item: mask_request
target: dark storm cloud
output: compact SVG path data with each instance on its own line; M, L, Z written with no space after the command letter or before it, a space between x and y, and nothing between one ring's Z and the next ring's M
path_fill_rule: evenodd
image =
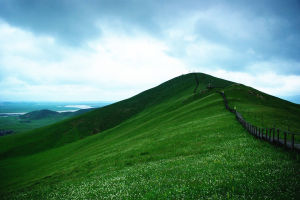
M287 74L300 74L300 58L299 54L300 50L300 1L295 1L291 0L285 1L269 1L216 1L208 6L203 10L199 12L206 12L206 17L198 19L194 27L194 32L197 37L197 41L201 41L206 40L229 48L238 54L235 59L221 60L215 64L226 67L232 70L246 70L246 66L254 62L258 62L268 60L284 60L297 63L288 67L283 67L273 68L274 71ZM198 6L188 8L190 12L198 12ZM254 53L251 55L245 54L250 51Z
M75 3L67 3L67 1L50 1L30 0L26 1L12 0L7 0L1 1L0 10L0 14L3 19L12 25L20 27L34 32L40 34L44 34L54 36L64 40L68 40L72 42L76 42L79 38L91 36L98 31L94 29L90 30L85 27L79 25L86 24L90 24L92 19L90 15L87 15L83 9L80 12L78 5Z
M152 0L134 1L110 0L103 1L93 0L1 0L0 5L0 17L11 25L32 31L36 34L49 35L68 45L79 45L83 42L101 36L101 23L105 22L123 31L129 32L134 29L139 29L161 40L168 41L172 48L168 54L180 57L185 57L186 41L180 40L175 41L169 40L169 36L163 33L179 20L185 24L185 19L194 14L205 13L212 11L217 8L216 12L206 18L198 19L190 30L182 31L192 31L196 36L195 42L205 40L228 48L241 54L234 59L220 59L218 65L223 65L234 70L245 70L245 67L253 62L276 59L283 59L295 62L300 62L300 4L298 0L289 0L283 1L269 0L247 1L234 0L230 1L221 0L205 1L180 1ZM285 73L293 73L300 74L300 67L295 67L275 69ZM249 50L254 51L254 55L241 55Z
M259 19L264 22L265 29L269 32L268 37L260 37L260 35L255 35L253 42L256 47L257 51L263 54L267 57L272 57L277 56L281 57L295 60L300 61L299 53L300 45L300 1L296 0L297 1L286 0L288 1L260 1L256 4L252 4L249 8L248 6L245 13L249 15L253 19ZM300 69L299 68L297 73L300 73ZM257 27L251 27L254 29ZM244 42L247 44L245 40Z
M75 45L86 39L90 39L102 33L96 25L97 20L118 20L122 23L130 25L142 26L148 30L156 29L155 25L151 20L151 15L148 9L151 9L151 5L145 1L138 1L134 3L128 3L125 1L103 1L89 0L85 1L75 0L28 0L24 1L20 0L4 0L0 2L0 17L12 25L27 29L39 34L51 35L58 38L63 41L67 41L70 45Z

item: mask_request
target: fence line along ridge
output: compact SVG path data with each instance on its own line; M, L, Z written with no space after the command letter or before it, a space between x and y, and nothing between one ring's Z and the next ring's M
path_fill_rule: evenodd
M300 144L296 144L295 141L295 135L300 135L299 133L295 133L288 131L281 130L277 128L272 128L258 127L246 121L240 113L228 105L228 101L223 91L217 93L220 93L223 98L225 105L226 109L232 113L235 114L236 118L248 132L254 136L259 139L265 140L277 145L283 146L287 149L295 150L299 152L300 150ZM290 135L290 140L288 140L288 135Z

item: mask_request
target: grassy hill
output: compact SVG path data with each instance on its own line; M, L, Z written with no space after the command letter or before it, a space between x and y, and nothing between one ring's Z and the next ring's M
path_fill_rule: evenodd
M289 122L296 131L300 125L300 106L265 94L248 87L199 73L180 76L126 100L113 104L55 124L22 134L0 137L0 191L4 199L87 199L104 198L127 199L148 198L152 199L179 198L193 199L206 198L259 199L263 198L276 199L296 199L300 186L299 160L298 155L273 146L265 142L257 140L247 133L229 112L225 109L222 97L215 91L224 90L230 102L240 111L247 114L246 118L252 119L251 116L264 111L264 123L271 123L272 119L282 120L287 116L291 116ZM210 82L216 89L206 89ZM283 122L277 126L286 126Z
M292 103L270 95L265 94L259 91L249 87L239 84L234 84L225 89L225 93L229 96L229 103L232 107L236 106L237 108L248 121L259 126L263 126L280 128L286 130L290 129L290 131L300 133L300 124L299 126L300 118L300 105Z

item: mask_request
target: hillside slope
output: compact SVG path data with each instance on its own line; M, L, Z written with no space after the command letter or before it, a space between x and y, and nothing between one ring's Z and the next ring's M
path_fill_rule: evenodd
M240 84L234 84L224 90L227 95L230 106L234 107L234 105L241 114L249 121L254 124L258 126L274 127L279 128L283 130L288 130L300 133L300 105L292 103L270 95L264 93L250 87L245 86Z
M207 198L258 199L262 198L275 199L296 199L300 186L299 161L294 159L294 154L255 139L245 131L235 119L233 115L225 109L222 97L214 91L224 90L234 104L244 98L242 102L245 106L258 104L245 96L235 95L240 90L229 82L202 74L189 74L171 80L157 87L124 101L90 112L78 117L16 137L7 136L0 139L1 148L0 173L0 190L3 198L32 199L93 199L98 198L129 199L148 198L152 199L179 198L192 199ZM292 113L298 111L298 106L278 99L277 101L290 108ZM206 90L206 86L210 81L217 89ZM90 133L96 127L101 129L98 134ZM39 146L40 142L47 147ZM71 128L79 132L67 130ZM196 75L199 83L197 88Z
M188 74L173 79L153 88L128 99L100 108L74 118L68 119L58 123L29 132L29 133L12 136L8 136L0 140L0 157L13 156L13 155L17 156L30 154L56 147L69 143L106 130L115 126L146 109L185 95L189 95L184 99L182 101L186 100L185 104L191 100L187 99L193 94L192 92L196 86L196 76L200 83L198 89L204 89L210 80L212 82L219 87L224 87L230 85L232 82L227 81L203 74ZM21 143L16 143L16 141L21 141ZM167 109L173 109L171 107Z

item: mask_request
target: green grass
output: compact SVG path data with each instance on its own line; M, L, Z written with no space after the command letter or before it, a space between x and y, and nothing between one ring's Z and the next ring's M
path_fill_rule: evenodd
M193 73L175 79L127 100L114 104L66 121L30 132L18 135L0 138L0 189L3 199L157 199L210 199L296 199L300 186L300 164L298 155L273 146L263 141L257 140L245 131L232 114L226 110L221 96L212 90L195 96L193 91L196 84ZM216 85L230 89L231 82L210 78L203 74L198 74L201 81L198 91L204 89L210 79L214 80ZM89 134L94 126L102 128L98 134ZM228 93L228 97L233 103L241 97L232 95ZM298 106L284 101L293 111ZM67 132L71 125L74 130ZM110 125L102 125L108 121ZM44 147L39 146L40 142Z
M68 116L62 117L52 118L48 118L36 120L23 120L21 119L17 116L9 116L7 117L0 117L0 125L1 129L14 131L14 134L17 134L30 131L44 126L49 125L54 123L65 119L69 117Z
M259 127L270 128L278 128L284 131L288 131L300 134L300 105L291 103L281 99L263 93L259 91L249 87L239 84L235 84L224 89L227 96L229 102L229 106L234 107L240 112L247 121L254 125ZM295 140L300 144L300 135L296 135ZM287 136L290 137L290 135Z

